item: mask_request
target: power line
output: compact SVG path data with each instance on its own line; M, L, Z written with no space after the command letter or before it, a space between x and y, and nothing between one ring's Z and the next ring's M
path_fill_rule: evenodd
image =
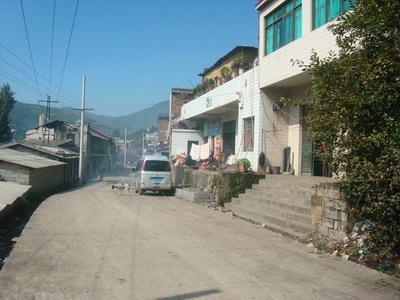
M50 69L49 86L50 91L51 93L52 86L51 82L52 80L52 76L53 58L54 40L54 36L55 20L56 2L56 0L54 0L53 3L53 10L52 27L51 43L51 47L50 64Z
M40 95L41 95L37 80L36 69L34 63L32 51L30 42L29 35L27 27L25 15L23 3L23 0L20 0L20 3L22 14L24 24L25 32L29 50L31 62L35 79L38 91Z
M4 58L0 57L0 60L7 64L8 65L12 68L25 76L34 82L35 80L28 74L12 64L6 61ZM27 83L13 75L3 70L3 71L11 76L24 83L24 84L28 84ZM39 86L41 86L45 89L47 89L50 93L50 89L44 85L38 82ZM74 104L75 106L75 102L72 101L67 99L68 98L62 98L63 101L67 101ZM40 94L39 95L40 97Z
M80 0L77 0L76 4L75 9L73 20L70 32L69 37L66 54L65 57L62 71L61 76L60 82L58 88L58 90L56 96L57 97L62 87L66 65L70 48L70 45L74 28L75 21L78 9L79 1Z
M8 80L12 81L17 84L31 91L32 93L40 95L36 89L23 81L19 79L10 73L1 69L0 68L0 72L4 73L3 74L3 77L7 78Z
M11 50L1 43L0 42L0 47L7 51L10 54L20 62L27 67L32 70L33 70L32 66L31 66L27 63ZM76 100L76 98L64 90L62 88L60 91L74 101L74 102L79 103L79 100ZM39 72L35 72L45 81L47 82L50 80ZM55 86L56 85L52 80L51 84ZM12 64L8 62L7 64L12 65ZM6 61L5 59L2 60ZM12 67L16 68L15 66Z

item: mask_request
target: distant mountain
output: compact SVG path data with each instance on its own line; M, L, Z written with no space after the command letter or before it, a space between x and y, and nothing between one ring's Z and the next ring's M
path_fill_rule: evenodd
M142 129L150 128L157 124L157 118L160 113L165 113L169 111L168 101L164 101L129 115L115 117L86 113L86 121L90 122L92 126L108 134L113 135L115 132L123 130L126 125L129 134ZM12 126L16 129L15 136L18 139L23 139L25 136L25 131L38 125L39 116L41 113L45 113L46 108L42 105L30 104L21 102L17 102L11 114ZM56 119L71 123L80 120L80 112L67 108L51 108L51 119L54 120Z

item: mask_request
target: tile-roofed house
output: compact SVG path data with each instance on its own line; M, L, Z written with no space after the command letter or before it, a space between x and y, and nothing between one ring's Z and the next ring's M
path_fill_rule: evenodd
M70 187L78 184L79 182L78 172L79 164L79 157L78 153L70 150L55 146L50 146L32 143L32 140L28 141L18 141L0 145L0 149L10 149L25 153L31 154L57 161L63 162L67 164L64 171L63 184Z
M0 149L0 174L1 178L6 180L6 181L19 183L32 186L32 192L35 193L45 195L63 188L63 177L66 163L30 154L9 149Z

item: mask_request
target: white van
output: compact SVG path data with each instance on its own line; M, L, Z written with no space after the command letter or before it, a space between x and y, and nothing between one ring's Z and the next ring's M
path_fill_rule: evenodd
M171 164L168 158L163 156L153 155L155 156L145 156L138 161L136 168L133 168L134 174L134 185L135 191L141 195L146 191L158 191L163 192L169 195L173 195L174 191L172 180L172 171Z

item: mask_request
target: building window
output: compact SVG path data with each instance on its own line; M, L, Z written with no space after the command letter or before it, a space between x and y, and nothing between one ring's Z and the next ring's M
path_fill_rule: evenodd
M244 151L253 151L254 149L254 117L251 117L243 119L244 123L244 133L243 131L244 137Z
M265 18L265 55L269 54L294 40L301 37L302 27L302 9L301 0L289 0L269 14Z
M330 21L334 19L341 14L348 11L356 2L356 0L313 0L313 29L315 29Z

